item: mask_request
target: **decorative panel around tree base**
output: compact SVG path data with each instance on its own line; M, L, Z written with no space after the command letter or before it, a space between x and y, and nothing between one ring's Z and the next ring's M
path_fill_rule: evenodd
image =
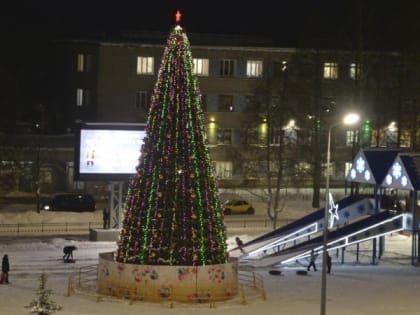
M206 266L179 266L157 265L143 265L122 263L118 262L113 259L113 253L101 253L99 256L98 275L98 293L123 298L152 302L174 301L196 303L202 303L220 301L231 299L237 295L238 291L237 260L232 258L227 264L218 264Z

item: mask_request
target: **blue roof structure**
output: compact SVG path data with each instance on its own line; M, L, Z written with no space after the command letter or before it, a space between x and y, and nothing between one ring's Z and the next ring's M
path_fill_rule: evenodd
M401 150L377 149L361 149L356 155L353 161L351 169L346 177L346 181L353 182L363 183L375 185L381 185L392 163L395 159L398 154L401 153Z
M420 153L401 153L398 154L388 170L382 183L382 187L389 188L402 189L416 191L420 190Z

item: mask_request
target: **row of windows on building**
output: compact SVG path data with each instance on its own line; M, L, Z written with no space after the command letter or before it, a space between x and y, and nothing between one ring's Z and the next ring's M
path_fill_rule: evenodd
M139 75L155 75L155 57L147 56L138 56L137 59L136 73ZM233 77L236 75L237 63L236 59L221 59L219 62L219 76L224 77ZM263 60L251 59L246 61L246 77L251 78L259 78L263 76ZM207 58L193 58L193 71L197 76L209 77L210 60ZM335 80L339 78L339 66L337 62L325 61L323 67L323 78ZM88 54L77 54L77 72L90 72L92 63L92 55ZM361 72L361 64L351 63L348 66L348 74L350 79L358 79ZM281 71L285 71L287 67L287 61L281 61Z
M300 131L298 127L289 127L274 129L267 131L267 128L249 128L245 129L225 128L218 128L214 126L214 122L207 125L206 132L210 145L237 145L241 144L254 145L267 145L267 135L270 146L279 146L281 142L284 146L303 145L310 145L310 140L309 135ZM350 146L361 141L365 144L372 147L384 147L393 148L397 147L399 138L399 147L408 149L411 145L411 136L409 130L403 130L399 133L395 123L391 122L387 127L380 130L372 130L366 139L357 139L365 136L354 130L345 130L343 137L336 137L335 146Z
M154 57L137 57L137 74L142 75L154 75ZM263 76L263 60L246 60L246 78L259 78ZM221 59L219 67L219 77L233 77L236 75L237 61L233 59ZM206 58L193 58L193 71L197 76L209 77L209 70L210 60ZM335 80L339 78L339 65L335 62L324 62L323 67L323 78L328 79ZM360 78L361 68L360 64L350 63L348 67L348 72L349 78L354 80ZM281 71L285 71L287 67L287 61L281 61Z

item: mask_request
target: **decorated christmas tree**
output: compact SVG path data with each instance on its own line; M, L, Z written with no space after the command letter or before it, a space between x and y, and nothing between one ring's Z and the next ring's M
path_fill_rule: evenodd
M177 24L169 34L154 89L146 129L147 136L142 147L136 174L130 182L125 205L125 210L116 258L117 262L150 265L175 265L200 266L226 263L228 258L226 247L226 232L221 204L218 193L216 179L207 146L199 82L193 72L193 61L188 38L179 23L180 15L177 11Z

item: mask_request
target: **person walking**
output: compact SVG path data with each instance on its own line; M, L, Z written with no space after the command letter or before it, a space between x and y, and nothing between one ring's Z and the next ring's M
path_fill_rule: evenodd
M312 270L317 271L317 269L315 263L315 259L316 261L317 256L314 251L312 248L310 256L310 262L307 268L308 272L312 266L313 268L314 269Z
M329 275L331 271L331 267L332 263L331 257L327 251L327 272Z
M242 253L246 253L245 252L243 249L244 244L242 240L238 237L236 237L235 240L238 247Z
M2 262L2 270L1 279L0 283L2 284L4 283L8 284L9 282L8 275L10 267L9 262L8 256L6 253L3 257Z

